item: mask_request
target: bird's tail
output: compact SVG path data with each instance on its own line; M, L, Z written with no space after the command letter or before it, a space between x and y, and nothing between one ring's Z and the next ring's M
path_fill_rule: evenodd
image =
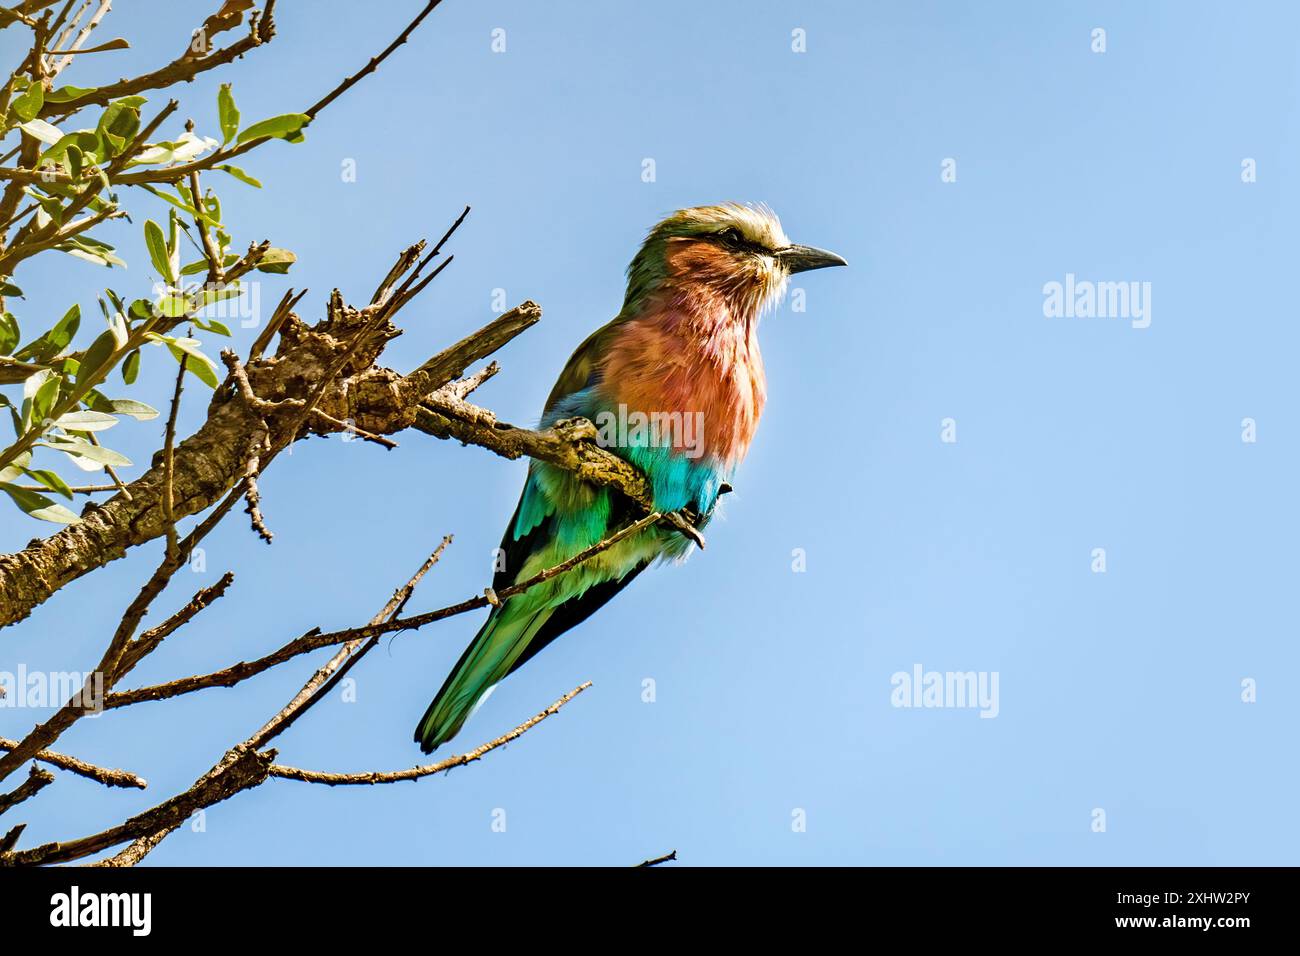
M504 678L548 616L550 609L524 609L521 602L507 602L493 611L448 676L416 728L414 738L424 753L430 753L438 746L453 738L495 685Z

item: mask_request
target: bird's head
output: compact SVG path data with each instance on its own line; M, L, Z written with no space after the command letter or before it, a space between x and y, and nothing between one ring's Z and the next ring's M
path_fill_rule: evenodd
M681 291L697 290L725 298L732 312L751 318L781 299L790 275L804 271L848 264L838 254L789 242L775 213L764 205L721 204L678 210L653 227L628 270L629 281L625 309L666 284Z

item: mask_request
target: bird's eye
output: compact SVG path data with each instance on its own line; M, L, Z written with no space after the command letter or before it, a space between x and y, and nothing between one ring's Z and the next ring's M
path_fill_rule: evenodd
M731 227L720 232L719 236L725 243L733 245L741 245L745 240L738 229Z

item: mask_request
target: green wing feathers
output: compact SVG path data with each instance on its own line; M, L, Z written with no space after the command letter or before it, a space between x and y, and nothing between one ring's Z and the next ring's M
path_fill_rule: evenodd
M416 728L415 739L426 754L456 735L485 695L510 671L533 637L550 616L552 608L528 609L520 602L507 602L493 611L446 680Z

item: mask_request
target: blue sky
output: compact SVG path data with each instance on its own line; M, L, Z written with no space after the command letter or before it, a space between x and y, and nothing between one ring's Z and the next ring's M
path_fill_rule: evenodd
M409 310L385 361L403 371L490 319L493 290L543 305L544 321L498 355L505 370L477 395L507 421L531 423L571 349L620 307L624 269L649 225L676 207L730 199L769 202L793 239L839 251L852 267L797 277L807 310L777 309L762 329L770 402L756 442L703 554L650 574L503 684L455 743L467 747L500 734L588 678L595 686L527 736L472 767L410 785L335 790L278 780L208 811L203 832L182 828L148 857L149 863L629 864L676 848L684 864L1282 864L1297 860L1294 805L1296 501L1295 296L1298 11L1284 3L836 3L478 4L448 0L389 62L320 116L301 146L273 143L244 162L266 189L216 181L238 243L267 237L299 254L292 275L265 282L263 298L308 286L301 313L316 318L331 287L362 300L406 243L439 236L465 203L475 210L452 244L457 260ZM207 543L207 572L180 575L157 616L233 568L232 591L136 670L131 687L256 656L315 625L331 629L368 619L448 531L457 540L410 605L423 611L481 591L525 466L410 433L395 452L338 440L302 442L262 479L270 548L233 517ZM181 789L289 698L317 660L239 685L82 721L57 748L147 776L148 792L110 791L67 777L32 803L24 845L98 830ZM325 770L398 769L418 762L410 729L480 621L475 614L388 641L355 670L357 702L325 701L279 741L282 762ZM216 84L230 79L246 120L303 108L386 44L419 6L419 2L283 4L275 43L185 88L181 113L214 130ZM0 669L85 669L161 551L154 544L69 587L4 638ZM165 213L142 194L135 225L112 228L132 267L109 274L75 261L38 261L20 271L19 317L33 328L107 285L140 296L151 281L138 223ZM134 48L70 69L69 83L136 73L175 53L212 4L120 5L101 32L131 37ZM998 673L1000 713L891 706L891 674L923 669ZM1045 318L1043 286L1078 280L1151 283L1149 328L1121 319ZM160 443L161 422L120 426L116 446L142 463ZM51 530L10 510L0 520L5 551ZM164 406L172 370L155 359L137 396ZM0 708L0 734L17 737L44 714ZM192 430L204 415L200 387L191 387L180 421ZM506 52L491 52L492 29L505 29ZM1257 702L1242 702L1242 680L1256 681ZM10 58L19 30L0 33Z

